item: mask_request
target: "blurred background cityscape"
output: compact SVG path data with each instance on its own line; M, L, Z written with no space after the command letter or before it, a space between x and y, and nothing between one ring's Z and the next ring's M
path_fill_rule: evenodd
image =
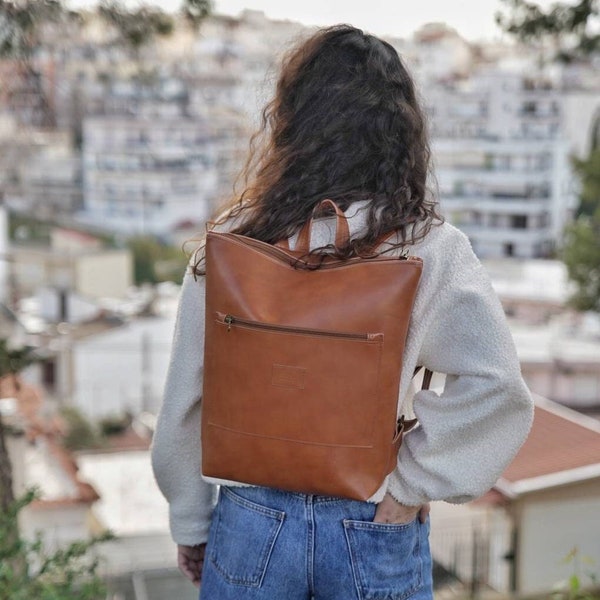
M318 24L358 19L359 13L331 5L328 19L301 22L279 18L287 10L282 2L273 9L276 19L255 8L227 14L204 0L189 0L162 6L105 1L69 4L55 0L0 0L0 499L5 516L13 500L35 485L39 492L20 507L17 530L0 520L0 556L20 563L5 547L18 538L33 540L40 530L49 550L111 530L116 538L92 545L86 553L100 561L96 571L109 591L58 597L151 600L196 598L197 591L177 572L175 547L168 533L167 507L153 480L148 453L166 371L179 288L187 258L181 244L202 234L207 220L233 195L233 183L247 156L249 139L272 92L279 56ZM487 22L472 22L468 37L445 22L422 23L413 33L404 31L398 6L376 31L397 49L413 74L429 118L436 188L444 217L465 232L491 276L510 323L525 378L537 401L532 436L491 492L479 500L460 507L436 502L432 511L432 549L436 565L437 598L545 596L561 580L573 589L600 576L600 30L597 0L552 4L508 0L486 3ZM0 588L0 598L42 598L38 591L20 595ZM376 4L360 7L366 18L389 9ZM468 23L468 5L446 2ZM32 572L41 567L38 554L30 559ZM487 36L474 42L473 30Z

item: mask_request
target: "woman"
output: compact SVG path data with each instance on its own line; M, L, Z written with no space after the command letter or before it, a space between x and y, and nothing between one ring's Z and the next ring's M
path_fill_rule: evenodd
M261 145L255 137L246 171L246 188L220 227L273 244L287 237L293 249L299 230L323 198L331 198L345 211L351 235L346 248L332 248L333 233L324 221L314 222L312 236L314 252L327 248L343 258L372 251L375 241L387 233L396 232L393 253L406 250L423 259L423 273L413 312L404 356L397 414L406 413L412 372L418 364L447 375L443 392L421 391L414 396L414 410L420 425L406 435L395 468L369 502L306 495L201 478L199 429L201 401L204 318L204 282L201 251L185 274L163 404L153 441L152 458L157 482L169 503L172 536L178 545L180 570L197 585L202 578L201 599L329 600L410 598L420 600L432 599L431 559L428 541L430 500L464 503L481 495L491 487L523 443L532 421L532 401L521 377L516 353L499 303L465 236L440 218L425 186L430 160L425 123L411 79L394 49L383 41L346 25L320 30L288 55L284 61L274 99L264 110ZM221 483L216 518L211 521L217 494L217 483Z

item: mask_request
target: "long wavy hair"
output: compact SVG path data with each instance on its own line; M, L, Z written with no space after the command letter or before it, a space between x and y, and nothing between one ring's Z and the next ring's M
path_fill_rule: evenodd
M319 30L284 57L274 97L263 110L261 128L251 137L249 158L242 172L243 189L216 223L235 218L233 232L273 244L295 233L310 217L315 207L325 198L333 199L344 211L356 200L368 200L367 227L343 248L328 248L341 258L369 254L380 237L395 230L400 234L400 245L414 243L425 236L435 222L441 222L434 197L427 189L430 155L425 117L416 96L413 81L395 49L388 43L349 25L338 25Z

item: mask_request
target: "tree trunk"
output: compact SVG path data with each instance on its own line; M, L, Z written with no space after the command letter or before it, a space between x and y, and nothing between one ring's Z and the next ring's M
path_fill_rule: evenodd
M5 555L8 563L17 577L22 577L27 573L28 567L26 557L22 552L18 550L20 545L20 535L18 519L18 515L7 520L3 527L2 537L0 535L0 549ZM14 504L15 500L13 488L12 467L8 453L7 441L6 440L7 431L0 415L0 508L1 514L6 515L8 508Z
M13 481L12 474L12 467L8 453L7 444L5 438L5 431L1 416L0 419L0 510L6 512L9 506L14 503Z

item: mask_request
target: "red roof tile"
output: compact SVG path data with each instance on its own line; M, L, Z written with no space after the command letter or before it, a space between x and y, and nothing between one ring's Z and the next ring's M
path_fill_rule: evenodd
M63 470L70 478L76 487L77 493L73 498L67 498L61 500L73 501L87 503L92 503L101 498L94 488L88 483L79 479L78 471L79 467L73 455L52 437L47 436L47 446L49 451L61 466ZM42 502L46 501L42 498Z
M530 435L516 457L503 474L503 479L513 483L525 479L551 474L600 463L600 422L540 397L536 402L534 421Z
M24 420L25 434L28 440L33 441L39 437L44 439L48 450L66 475L74 484L76 491L75 496L50 500L42 498L32 503L36 507L48 507L65 504L82 503L92 503L100 498L96 490L88 483L79 479L77 463L72 453L63 447L60 442L62 424L59 419L40 416L44 405L43 395L38 388L24 381L18 376L6 376L0 378L0 398L7 397L16 397L18 410Z
M499 491L495 489L491 489L482 496L472 501L472 504L476 505L478 504L503 505L507 503L507 497Z
M0 398L9 398L11 397L16 399L19 413L25 418L28 424L37 427L41 426L38 416L43 404L43 398L39 389L23 381L20 376L6 375L0 378Z

